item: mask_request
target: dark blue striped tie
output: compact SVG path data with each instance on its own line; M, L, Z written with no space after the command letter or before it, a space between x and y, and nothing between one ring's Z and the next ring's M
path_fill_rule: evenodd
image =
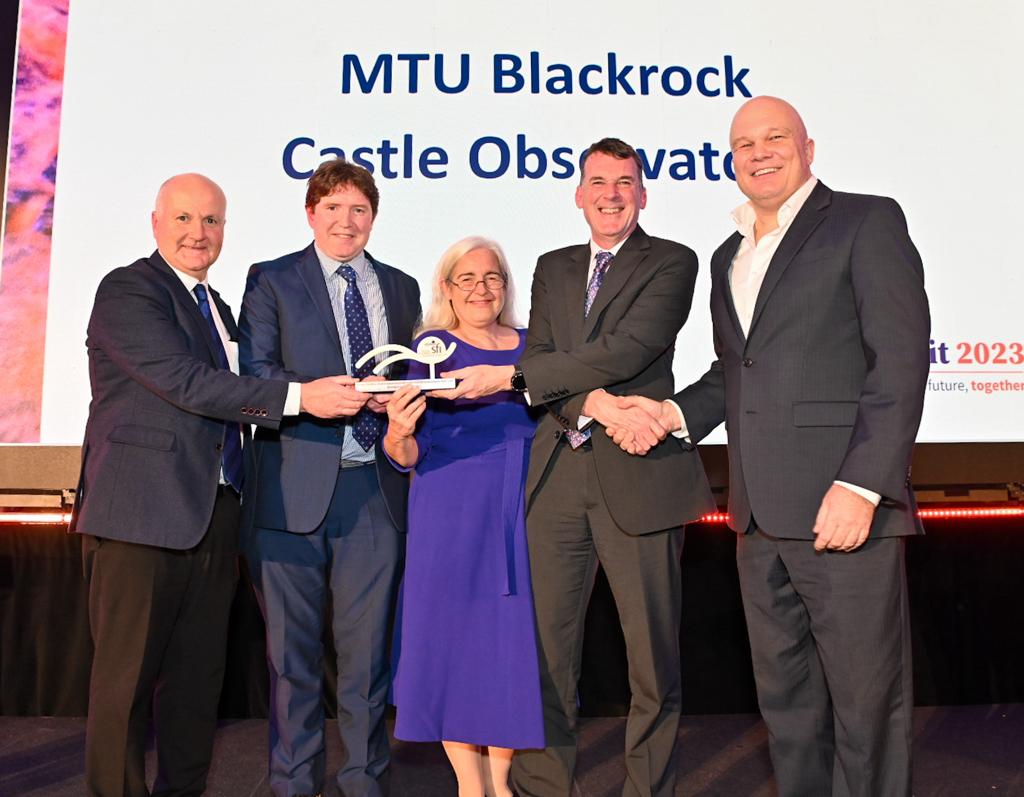
M350 372L352 376L361 379L372 374L374 363L372 359L357 370L354 363L373 348L373 344L366 307L356 282L357 274L349 264L342 264L336 272L347 282L343 299L349 350L352 361ZM380 415L365 407L355 416L352 429L354 438L364 450L369 451L380 433L382 426Z
M225 422L224 439L222 454L222 468L225 479L236 491L240 492L243 478L241 438L241 425L235 422ZM195 286L193 290L198 300L199 309L207 323L220 369L230 370L228 359L218 330L212 314L206 287L200 283Z

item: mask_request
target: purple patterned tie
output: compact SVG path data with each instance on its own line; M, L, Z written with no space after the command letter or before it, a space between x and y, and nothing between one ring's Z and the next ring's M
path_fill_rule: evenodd
M586 293L584 311L584 318L588 315L591 307L602 284L606 272L614 257L613 253L606 251L599 251L595 257L595 266L588 285Z
M353 366L373 347L367 311L362 296L356 283L357 275L354 269L348 264L342 264L336 271L347 282L343 300L347 334L350 353L353 363L350 371L351 375L361 379L372 374L373 361L368 362L358 369ZM382 427L382 423L378 414L365 407L355 416L352 428L353 437L366 452L372 449Z
M588 315L592 305L601 286L606 272L614 257L613 253L606 251L599 251L595 257L595 266L587 287L584 309L584 318ZM576 449L592 436L590 427L581 431L575 430L566 430L565 435L572 448Z

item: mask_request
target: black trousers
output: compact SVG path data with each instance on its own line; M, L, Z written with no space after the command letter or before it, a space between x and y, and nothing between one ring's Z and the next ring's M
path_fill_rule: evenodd
M83 557L89 588L89 616L95 651L92 665L86 739L86 780L89 797L149 797L145 780L144 755L148 720L152 716L156 738L158 769L152 797L201 795L205 787L224 672L227 624L238 576L239 498L228 488L221 488L209 528L196 548L180 551L89 536L83 537Z

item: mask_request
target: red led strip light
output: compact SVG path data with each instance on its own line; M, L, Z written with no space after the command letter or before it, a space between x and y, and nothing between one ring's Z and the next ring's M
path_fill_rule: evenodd
M1024 518L1024 507L984 507L980 508L958 507L950 507L948 508L926 509L918 509L918 516L924 520L997 518ZM725 513L711 513L701 517L699 522L718 524L728 522L729 515Z
M71 518L71 512L62 513L60 512L0 512L0 523L7 524L57 525L69 523Z
M989 518L1024 518L1024 507L987 507L983 508L951 507L935 509L919 509L918 516L925 520L970 519ZM0 524L45 525L56 525L70 523L71 513L47 512L0 512ZM701 517L699 522L713 524L723 524L728 522L728 513L710 513Z

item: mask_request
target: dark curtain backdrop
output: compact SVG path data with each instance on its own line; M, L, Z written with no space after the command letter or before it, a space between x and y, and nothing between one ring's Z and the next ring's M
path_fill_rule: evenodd
M913 624L916 697L918 705L986 704L1024 702L1024 526L1020 521L936 522L929 524L928 535L908 542L908 571ZM78 538L55 527L0 527L0 715L83 715L86 711L91 650ZM723 527L695 524L687 528L683 559L684 616L681 631L684 684L683 710L687 713L737 713L757 710L734 561L735 537ZM624 650L615 610L607 585L600 574L588 616L580 694L582 711L591 716L624 714L629 698ZM263 647L263 624L243 568L228 635L228 667L220 708L223 717L265 717L268 694ZM333 673L328 671L325 701L333 711Z

